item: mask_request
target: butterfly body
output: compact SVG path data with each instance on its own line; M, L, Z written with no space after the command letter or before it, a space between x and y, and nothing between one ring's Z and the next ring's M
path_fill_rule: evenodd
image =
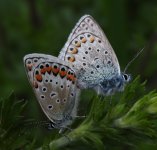
M122 73L120 76L116 76L110 79L104 79L104 81L99 84L99 85L95 87L95 90L98 92L96 93L100 93L104 95L111 95L116 92L120 92L124 90L124 87L127 82L124 78ZM130 80L129 78L128 80Z
M24 62L29 81L32 86L38 101L46 115L53 123L54 128L61 128L65 127L70 124L75 117L76 113L79 90L76 85L76 74L72 67L69 63L63 61L58 59L58 58L48 55L42 54L29 54L24 57Z
M72 63L75 69L78 70L78 74L77 83L79 88L82 89L91 88L96 90L98 94L106 95L110 95L116 92L117 91L121 91L123 90L126 83L130 81L130 76L121 72L118 60L115 53L106 36L102 30L93 18L89 15L84 15L79 21L74 28L68 39L68 40L63 48L60 53L59 58L68 62Z

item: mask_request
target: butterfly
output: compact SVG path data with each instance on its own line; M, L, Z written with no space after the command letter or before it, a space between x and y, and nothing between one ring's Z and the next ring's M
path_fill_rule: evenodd
M77 84L80 89L85 89L90 88L95 89L98 94L106 95L110 95L116 92L117 91L123 91L124 89L125 84L129 82L131 78L130 75L121 72L118 60L114 51L103 31L93 18L89 15L84 15L78 22L72 31L66 43L62 49L58 57L59 58L65 61L67 61L71 63L75 69L76 70L78 70L77 80Z
M78 100L79 90L76 85L76 72L73 68L69 63L59 59L56 57L49 55L42 54L38 54L34 53L35 54L29 54L24 57L24 64L25 68L29 81L32 86L35 93L37 99L43 111L49 119L51 122L51 128L59 128L61 133L66 127L71 124L75 117L77 112Z

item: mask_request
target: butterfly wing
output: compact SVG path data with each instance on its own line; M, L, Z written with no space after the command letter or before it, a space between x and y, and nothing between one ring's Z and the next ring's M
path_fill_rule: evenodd
M78 82L82 88L92 87L103 81L105 79L109 79L116 75L120 75L120 69L118 61L115 53L107 38L100 27L99 26L93 18L89 15L84 15L79 21L74 28L68 39L68 40L63 48L60 53L59 58L63 60L71 62L79 71L80 73L78 77Z
M39 54L29 54L24 57L24 62L28 78L32 86L38 101L47 117L53 122L61 121L65 122L67 120L64 118L72 117L76 114L77 96L79 91L76 86L76 73L68 63L55 57L49 55Z

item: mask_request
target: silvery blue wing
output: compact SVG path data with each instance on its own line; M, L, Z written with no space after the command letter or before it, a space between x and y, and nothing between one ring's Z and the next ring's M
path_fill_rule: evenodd
M79 73L77 83L79 88L83 89L86 88L91 88L96 90L98 94L109 95L110 95L117 91L121 91L123 90L126 83L130 81L130 76L121 72L120 69L119 63L118 61L115 53L106 36L105 35L102 30L93 18L89 15L86 15L81 18L72 31L65 45L62 49L59 56L57 56L61 59L72 63L75 69L77 69Z
M52 56L43 54L29 54L24 57L24 63L27 75L31 85L32 85L34 91L37 99L42 109L46 115L52 123L51 125L52 127L61 129L65 128L72 123L73 120L76 116L77 111L78 99L79 90L76 86L76 73L68 62L64 62L64 61Z

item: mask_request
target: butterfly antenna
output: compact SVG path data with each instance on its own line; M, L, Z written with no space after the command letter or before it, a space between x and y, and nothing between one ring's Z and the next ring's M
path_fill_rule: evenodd
M124 74L128 68L131 64L143 51L145 47L143 48L139 51L137 53L133 58L126 66L124 70Z

